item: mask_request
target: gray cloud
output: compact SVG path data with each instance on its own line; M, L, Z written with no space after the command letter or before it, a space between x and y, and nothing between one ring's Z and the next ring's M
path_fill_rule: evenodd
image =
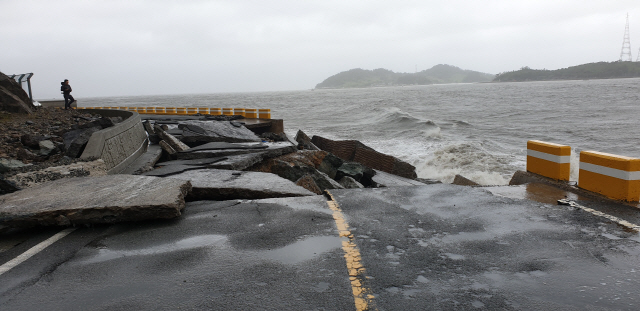
M40 1L0 1L0 40L5 48L0 55L0 72L11 73L35 72L32 82L36 99L59 97L58 86L62 79L70 79L77 98L96 96L225 92L309 89L330 75L356 67L367 69L384 68L399 72L427 69L442 62L463 68L491 73L513 70L523 67L555 69L589 62L618 60L621 48L626 12L630 14L632 51L635 60L640 46L640 3L633 1L369 1Z

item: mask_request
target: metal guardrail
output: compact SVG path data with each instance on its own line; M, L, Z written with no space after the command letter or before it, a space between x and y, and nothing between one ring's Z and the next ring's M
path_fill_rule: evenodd
M29 97L33 103L33 98L32 93L30 79L33 75L33 73L26 73L24 74L18 74L10 75L9 78L14 79L22 88L22 82L26 82L28 86L28 93Z

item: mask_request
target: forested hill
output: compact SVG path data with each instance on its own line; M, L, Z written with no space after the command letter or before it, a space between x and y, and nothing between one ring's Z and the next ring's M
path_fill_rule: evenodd
M524 67L519 70L515 71L501 73L496 76L493 81L498 82L533 81L562 80L602 79L640 77L640 62L598 62L596 63L591 63L565 68L554 70L541 70L531 69L528 67Z
M419 85L451 83L489 82L493 79L494 75L468 70L464 70L454 66L440 64L426 70L415 73L398 73L382 68L373 70L353 69L339 73L328 78L316 85L316 88L356 88L382 86L405 85Z

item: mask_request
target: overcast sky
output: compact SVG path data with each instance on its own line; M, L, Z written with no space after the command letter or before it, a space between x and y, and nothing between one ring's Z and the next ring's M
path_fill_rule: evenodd
M329 1L188 1L102 1L0 0L0 71L6 74L33 72L32 86L35 99L58 98L60 82L65 78L70 80L76 98L106 96L297 90L310 89L331 75L354 68L372 69L383 68L398 72L415 72L441 63L493 74L528 66L535 69L556 69L590 62L619 60L622 47L626 14L629 13L632 56L635 61L640 49L640 0L561 0L401 1Z

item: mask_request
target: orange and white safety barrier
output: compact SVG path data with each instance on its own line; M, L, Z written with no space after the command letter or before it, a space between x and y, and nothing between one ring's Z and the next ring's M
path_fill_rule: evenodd
M266 119L271 119L271 110L269 109L232 108L219 108L189 107L79 107L76 109L108 109L134 111L143 114L170 115L193 115L197 114L206 115L224 115L228 116L239 115L249 119L255 118Z
M259 109L258 112L258 117L261 119L271 119L271 110L269 109Z
M593 151L582 151L580 154L579 179L578 184L580 188L601 194L610 198L632 202L638 202L640 199L640 159Z
M570 167L571 147L569 146L546 142L535 140L531 140L527 142L527 171L557 180L563 180L568 181L570 177Z

